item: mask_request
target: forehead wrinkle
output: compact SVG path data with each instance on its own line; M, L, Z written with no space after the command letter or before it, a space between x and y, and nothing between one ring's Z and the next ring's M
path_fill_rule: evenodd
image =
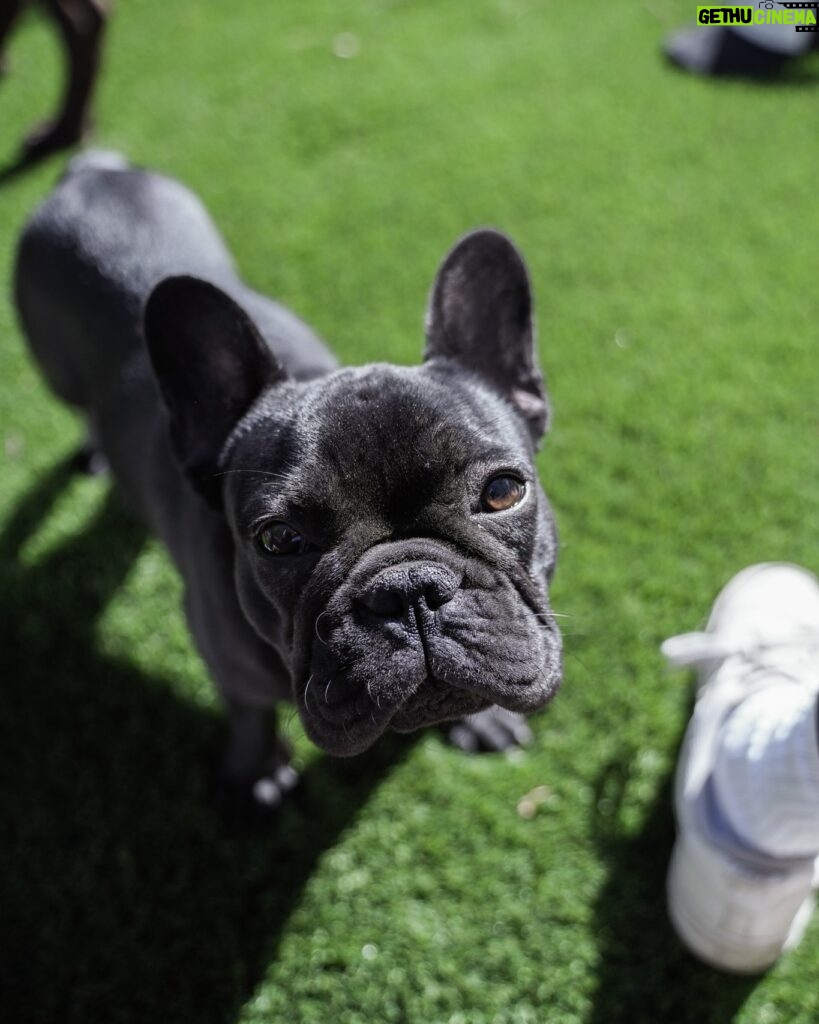
M466 444L496 445L500 435L509 434L507 410L502 402L493 400L494 396L474 395L468 390L423 373L422 368L400 368L375 366L346 377L346 383L358 376L357 384L345 391L345 399L321 423L321 450L331 457L338 451L338 438L352 435L364 442L384 449L408 447L408 440L413 440L416 450L427 456L441 453L448 458L459 456ZM327 401L320 403L325 407L336 395L337 387L325 390ZM487 417L487 397L493 407Z
M425 373L425 369L375 365L356 369L346 369L301 386L301 399L286 411L278 409L278 422L269 446L254 451L247 470L261 475L237 477L248 516L286 515L289 509L302 509L310 515L347 508L353 514L375 513L378 518L392 518L447 497L469 471L493 469L493 463L531 463L512 414L503 399L483 387L477 393L462 380Z

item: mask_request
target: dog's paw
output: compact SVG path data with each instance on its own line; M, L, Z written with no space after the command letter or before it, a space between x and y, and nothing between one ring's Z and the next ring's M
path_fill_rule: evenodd
M107 458L98 448L88 441L73 455L71 464L74 471L82 475L94 477L102 476L108 473L110 468Z
M35 126L25 137L21 152L21 158L26 163L33 163L53 153L70 147L83 141L92 132L89 120L62 117L47 120Z
M240 780L223 778L220 786L218 803L228 823L240 826L262 824L273 819L281 807L286 797L298 786L300 776L290 764L282 764L260 777L252 780Z
M446 728L449 741L458 748L468 753L489 752L501 752L527 745L532 741L532 734L524 715L496 706L492 706L484 710L450 724Z
M254 781L250 789L250 795L254 804L264 811L268 812L274 810L280 806L285 796L297 786L300 776L290 764L283 764L268 774Z

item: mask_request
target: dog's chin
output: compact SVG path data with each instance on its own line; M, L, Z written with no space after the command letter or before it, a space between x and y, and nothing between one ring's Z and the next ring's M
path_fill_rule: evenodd
M399 733L410 733L422 728L465 717L478 712L490 706L493 702L481 695L462 691L454 691L447 687L442 690L434 680L428 680L423 689L430 688L432 695L428 701L420 702L401 707L390 721L390 728Z
M314 744L329 755L339 757L352 757L363 753L372 747L389 726L389 722L378 722L366 716L340 727L330 724L317 717L301 713L301 719L307 735Z
M299 714L305 729L312 742L330 755L344 757L353 756L365 752L388 730L403 734L475 714L498 702L485 694L448 686L429 676L406 700L385 708L360 695L353 703L352 713L340 717L330 708L316 708L302 699L299 703Z

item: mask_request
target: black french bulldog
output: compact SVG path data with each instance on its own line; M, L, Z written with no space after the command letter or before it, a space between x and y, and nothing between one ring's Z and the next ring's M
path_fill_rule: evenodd
M131 167L114 153L81 155L24 228L16 268L16 297L25 333L53 390L86 417L90 437L111 467L126 501L163 539L186 583L185 609L193 636L230 713L231 735L225 773L239 792L274 806L295 780L284 743L266 733L265 712L280 701L294 702L311 740L335 756L360 753L389 727L401 732L465 717L461 743L503 748L520 735L521 714L544 706L561 680L561 641L547 597L557 549L554 520L534 469L533 453L548 424L547 400L534 349L531 292L523 259L509 240L493 230L476 231L461 240L442 263L430 298L424 364L410 369L384 363L343 369L303 321L241 282L227 248L198 198L173 179Z

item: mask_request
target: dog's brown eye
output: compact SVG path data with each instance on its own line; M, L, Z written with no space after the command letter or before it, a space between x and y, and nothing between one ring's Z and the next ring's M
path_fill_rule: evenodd
M497 476L487 484L482 494L482 505L484 510L490 512L498 512L512 508L522 500L525 494L525 483L517 478L509 476Z
M309 550L310 545L302 534L285 522L275 521L267 524L258 532L257 539L260 546L265 553L272 555L295 555L302 554Z

